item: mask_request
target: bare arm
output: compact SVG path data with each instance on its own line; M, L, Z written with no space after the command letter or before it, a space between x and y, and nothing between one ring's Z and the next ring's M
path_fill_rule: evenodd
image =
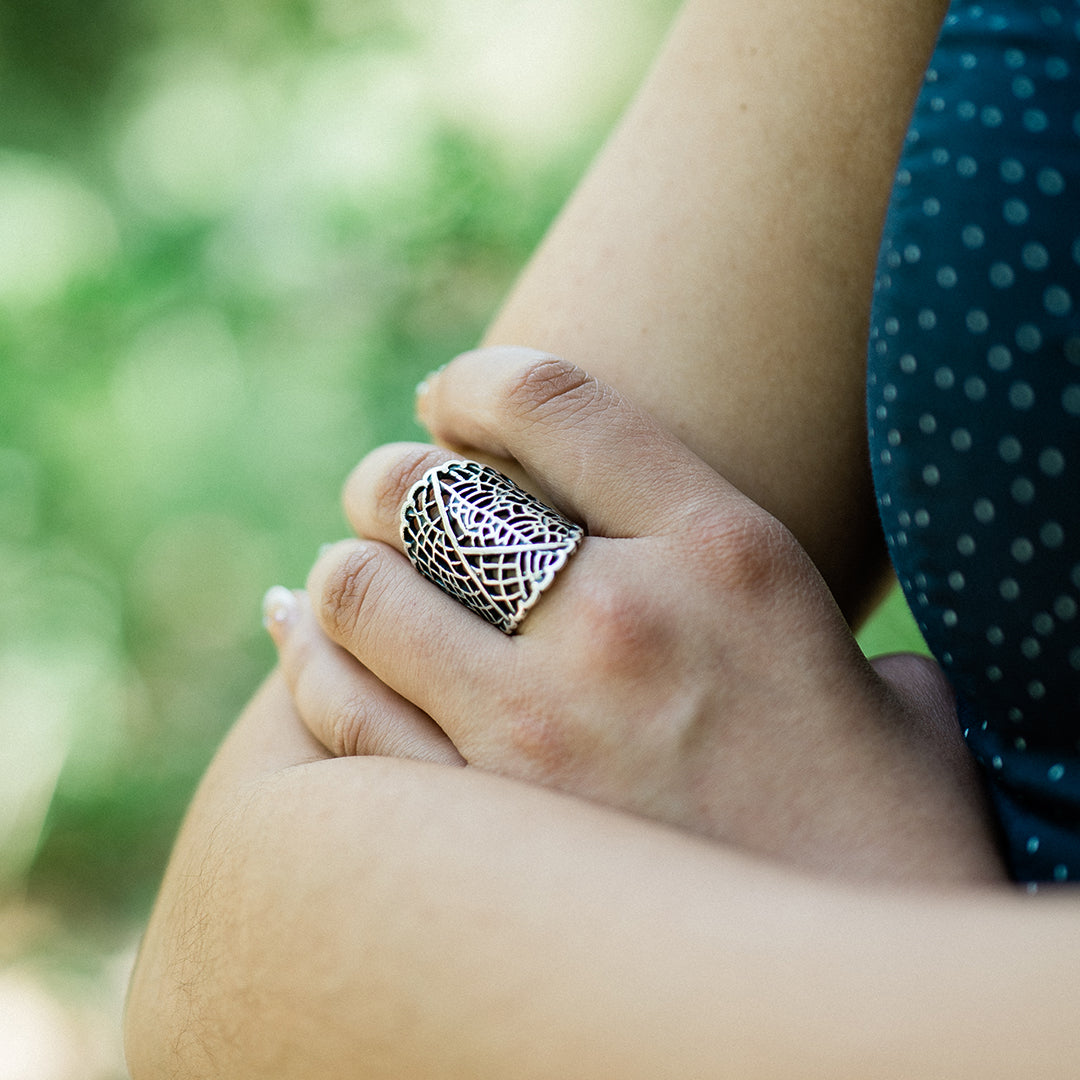
M529 266L487 335L488 343L527 345L562 355L626 393L727 478L789 526L820 569L850 620L865 612L885 567L865 451L864 383L867 324L875 260L891 179L912 105L945 8L941 0L901 3L866 0L754 1L690 0L634 105Z
M786 872L644 822L480 772L381 758L322 760L303 734L280 684L272 682L258 697L212 768L177 850L136 974L128 1014L128 1045L133 1079L338 1080L344 1076L467 1080L696 1077L963 1078L1074 1078L1080 1068L1080 917L1073 897L1027 899L1006 889L928 893L847 888Z

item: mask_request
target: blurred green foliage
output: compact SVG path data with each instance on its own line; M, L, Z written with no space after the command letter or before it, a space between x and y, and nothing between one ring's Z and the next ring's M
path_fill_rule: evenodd
M473 343L636 80L674 5L670 0L535 0L509 5L491 0L231 0L5 0L0 16L0 659L0 896L47 906L69 928L124 933L145 915L185 805L216 743L273 660L257 616L261 594L272 583L300 584L320 544L346 531L337 503L340 482L362 453L383 440L421 436L411 417L412 388L426 372ZM902 619L885 634L886 645L911 634Z
M47 907L66 926L110 935L144 918L186 802L214 747L273 659L259 623L259 599L270 583L300 584L321 543L345 534L337 490L359 455L382 440L420 436L411 416L412 388L426 372L472 344L631 89L674 6L665 0L494 3L489 0L186 0L6 0L0 11L0 643L0 896Z

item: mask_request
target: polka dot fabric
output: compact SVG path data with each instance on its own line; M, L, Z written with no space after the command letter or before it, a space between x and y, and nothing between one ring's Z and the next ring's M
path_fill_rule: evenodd
M878 266L869 353L868 396L871 452L879 507L895 568L923 635L957 690L965 738L988 777L1013 873L1024 882L1080 881L1080 0L1041 4L953 2L926 75L897 173Z

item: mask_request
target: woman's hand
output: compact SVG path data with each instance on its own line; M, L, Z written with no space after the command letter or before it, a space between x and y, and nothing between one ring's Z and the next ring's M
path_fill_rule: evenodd
M422 418L438 440L483 459L515 460L554 506L587 525L589 536L513 638L506 637L418 575L400 551L399 512L410 486L429 468L452 456L435 447L400 444L382 447L363 460L346 485L345 510L362 541L340 543L320 557L308 580L315 613L329 641L321 641L309 622L283 637L282 661L300 710L317 738L335 753L374 752L403 739L420 756L452 756L429 716L465 762L809 865L855 873L954 878L997 873L981 796L958 735L950 724L947 691L917 660L903 666L901 681L919 684L910 692L877 675L861 656L819 575L789 532L610 388L560 359L526 350L490 349L463 355L430 381L420 404ZM387 717L398 734L386 743Z

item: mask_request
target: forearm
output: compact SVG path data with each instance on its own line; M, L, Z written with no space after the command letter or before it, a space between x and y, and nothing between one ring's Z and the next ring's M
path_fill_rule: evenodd
M273 683L258 698L215 764L181 839L142 953L129 1008L128 1028L133 1080L161 1077L298 1078L522 1078L811 1077L1074 1077L1080 1064L1080 1032L1074 1020L1080 988L1080 922L1072 900L1029 900L1005 890L934 895L849 889L785 872L639 820L480 772L378 758L316 761L298 738L275 765L264 753L253 777L245 751L289 730L293 720Z
M790 526L822 571L850 619L862 610L884 566L864 449L864 375L868 313L876 251L895 162L916 90L944 8L938 0L919 3L814 1L803 3L690 0L635 103L543 244L487 335L488 342L530 345L565 356L630 395L729 479Z

